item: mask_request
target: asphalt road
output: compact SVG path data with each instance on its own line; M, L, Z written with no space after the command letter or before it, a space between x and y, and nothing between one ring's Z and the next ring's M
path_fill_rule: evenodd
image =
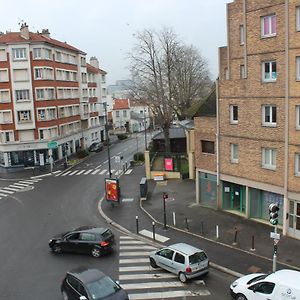
M71 255L73 254L54 255L49 251L48 244L49 238L58 233L84 225L108 226L100 217L97 209L98 201L103 195L105 173L95 176L90 173L86 175L73 175L44 177L41 181L32 184L33 188L22 192L16 192L0 200L0 230L2 242L0 248L1 263L0 286L1 299L12 300L20 300L61 299L59 287L62 279L66 271L81 265L98 268L114 278L119 280L120 267L118 242L118 246L113 254L96 259L89 256ZM197 296L193 298L224 299L230 299L228 292L228 285L235 279L217 271L213 270L204 280L205 287L200 281L201 288L210 292L205 296ZM135 138L111 147L112 169L117 170L122 168L122 163L132 160L132 156L142 144L143 136L141 136L138 145ZM99 168L107 168L107 154L105 150L92 156L82 164L74 169L85 170ZM199 283L191 282L182 289L199 291ZM143 293L153 293L153 288L147 288L147 283L143 282ZM121 163L115 163L114 156L124 156ZM123 234L112 228L118 241ZM1 186L6 185L1 182Z

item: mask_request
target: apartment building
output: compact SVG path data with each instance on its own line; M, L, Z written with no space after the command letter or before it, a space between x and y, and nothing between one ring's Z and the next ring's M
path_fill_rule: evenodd
M254 219L265 222L269 221L268 205L275 202L279 204L279 223L282 227L284 235L300 238L300 69L300 0L236 0L227 4L227 46L219 48L219 77L217 89L217 116L215 120L210 119L211 124L215 129L213 133L208 129L204 132L199 131L197 136L200 152L196 161L199 201L201 201L201 188L205 190L206 202L215 202L217 207ZM209 120L199 117L198 126L207 125Z
M41 165L47 164L52 158L56 160L73 153L79 148L87 148L91 142L104 139L104 112L102 103L105 90L105 72L99 69L97 58L91 58L90 64L86 64L86 53L66 43L51 38L48 30L35 33L29 31L28 25L22 24L20 32L14 32L0 33L0 167L0 171L9 171L19 167Z

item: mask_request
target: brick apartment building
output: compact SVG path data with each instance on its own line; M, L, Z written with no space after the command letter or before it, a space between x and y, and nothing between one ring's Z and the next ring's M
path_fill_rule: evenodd
M300 0L236 0L227 4L227 20L228 46L219 48L219 78L216 90L216 118L212 114L198 117L195 121L196 127L196 157L198 200L202 202L264 222L269 222L268 204L276 202L280 207L279 221L284 234L300 239Z
M75 152L79 147L86 148L93 142L105 139L104 127L105 121L104 109L102 103L105 98L105 78L106 72L100 69L98 61L94 56L90 60L90 64L86 63L86 53L66 43L51 38L48 30L44 30L40 33L29 32L27 24L22 24L20 32L14 32L0 33L0 171L9 171L18 167L48 164L52 157L55 161ZM49 142L53 142L58 146L54 149L50 149Z

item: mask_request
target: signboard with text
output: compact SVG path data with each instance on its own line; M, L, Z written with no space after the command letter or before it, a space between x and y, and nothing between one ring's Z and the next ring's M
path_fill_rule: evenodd
M165 158L165 170L168 171L173 171L173 159L171 158Z
M117 179L110 179L106 178L105 181L105 188L106 200L108 201L119 202L120 198L120 191L119 180Z

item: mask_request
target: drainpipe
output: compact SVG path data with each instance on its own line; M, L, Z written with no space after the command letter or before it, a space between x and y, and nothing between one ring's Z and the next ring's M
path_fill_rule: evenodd
M283 235L287 235L288 223L288 209L289 205L288 196L288 185L289 157L289 118L289 9L288 0L285 0L285 130L284 153L284 193L283 216Z
M248 68L247 63L248 65L247 54L247 26L246 9L246 0L244 0L243 5L243 15L244 37L244 59L245 75L245 79L248 78Z
M221 207L222 202L220 198L222 194L220 190L220 166L219 147L219 78L217 78L216 81L216 123L217 123L216 141L217 163L217 208L220 209Z

